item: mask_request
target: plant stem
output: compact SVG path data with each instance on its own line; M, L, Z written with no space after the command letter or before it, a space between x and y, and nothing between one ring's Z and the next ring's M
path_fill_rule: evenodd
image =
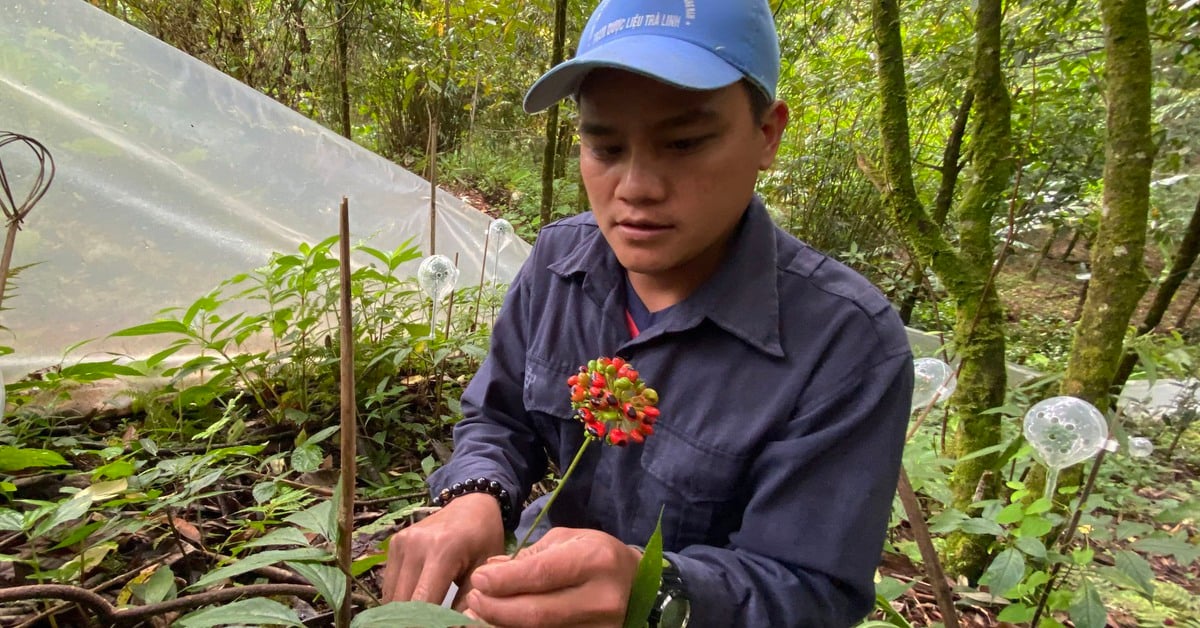
M515 558L528 541L534 530L536 530L545 515L550 509L554 502L576 467L588 446L594 440L590 435L585 437L574 458L545 505L538 514L533 523L518 544L512 555Z

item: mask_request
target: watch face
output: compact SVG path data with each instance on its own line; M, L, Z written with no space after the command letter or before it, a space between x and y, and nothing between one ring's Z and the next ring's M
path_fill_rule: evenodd
M663 628L683 628L687 626L690 618L690 602L684 597L672 595L663 602L659 626Z

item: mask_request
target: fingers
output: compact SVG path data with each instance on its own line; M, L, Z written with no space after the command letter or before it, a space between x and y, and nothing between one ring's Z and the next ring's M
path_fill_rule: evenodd
M591 560L581 560L581 552L595 551L599 548L586 548L573 540L557 544L535 545L514 559L490 560L475 570L471 577L471 584L488 595L497 597L548 592L580 584L586 581Z
M484 621L493 626L518 626L528 628L575 627L615 627L621 625L628 599L614 589L589 585L581 585L544 594L523 595L508 597L489 597L476 590L467 597L467 615Z

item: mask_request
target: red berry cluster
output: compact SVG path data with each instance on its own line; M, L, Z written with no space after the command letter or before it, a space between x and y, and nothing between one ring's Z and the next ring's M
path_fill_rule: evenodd
M592 438L605 440L612 445L625 446L631 443L641 443L654 432L653 426L659 416L659 411L655 406L658 400L657 392L639 379L639 373L620 357L611 358L601 357L579 368L579 373L568 378L567 383L571 388L571 401L577 417L584 423L587 434Z

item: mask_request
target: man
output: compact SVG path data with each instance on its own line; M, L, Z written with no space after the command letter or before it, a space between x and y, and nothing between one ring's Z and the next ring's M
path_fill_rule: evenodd
M775 99L780 51L767 0L603 0L583 31L576 58L551 69L528 92L524 106L532 113L568 96L578 100L582 176L593 211L547 226L511 287L494 329L490 354L463 395L464 418L456 427L454 457L429 479L444 508L393 537L383 585L388 599L441 602L453 580L461 585L459 604L471 615L497 626L620 626L641 551L661 512L667 562L653 625L726 626L848 626L867 614L898 471L912 385L911 355L902 326L886 299L860 276L776 228L754 190L758 173L772 165L789 116L786 104ZM504 556L504 531L512 529L532 483L544 477L548 459L564 470L584 437L583 425L572 417L567 379L582 364L601 356L622 356L659 392L661 417L643 445L589 448L547 517L549 530L514 560ZM536 502L520 518L525 529L541 505Z

